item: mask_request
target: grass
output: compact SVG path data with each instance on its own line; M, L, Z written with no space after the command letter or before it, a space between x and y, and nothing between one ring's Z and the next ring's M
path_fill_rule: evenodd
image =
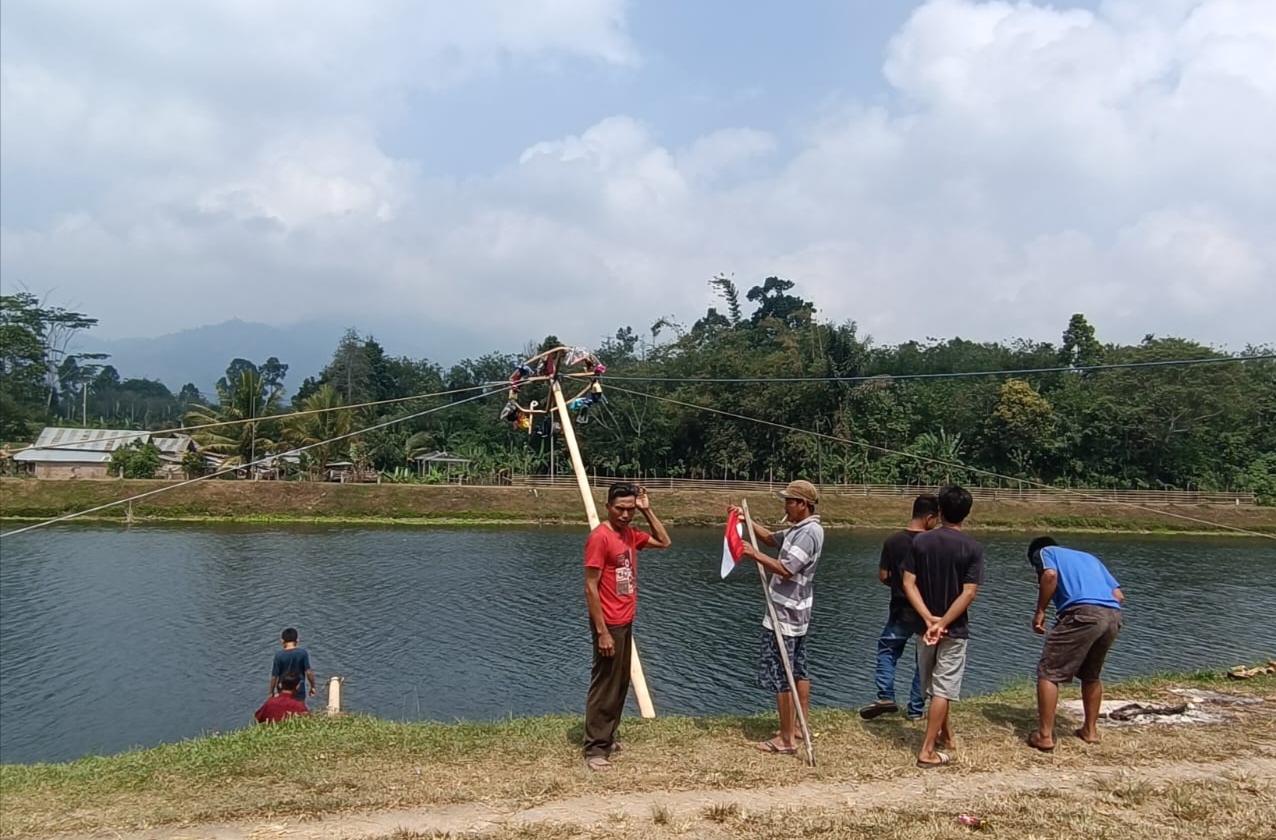
M585 520L577 491L569 488L548 489L417 485L347 485L295 482L257 482L209 480L137 501L133 505L134 521L442 525L583 525ZM1194 534L1228 533L1202 524L1119 505L1097 503L1063 496L1052 502L980 501L970 527L987 531L1034 530ZM0 480L0 517L10 520L38 520L83 510L165 486L159 481L44 481L8 478ZM827 527L894 528L907 516L908 498L828 495L820 511ZM680 526L717 526L730 496L722 492L656 491L653 497L667 523ZM1174 512L1259 532L1276 534L1276 508L1220 506L1173 506ZM128 512L123 504L93 515L99 521L124 521Z
M628 747L613 774L587 774L579 761L580 717L538 717L490 723L396 723L365 717L297 719L278 726L258 727L107 757L91 757L60 765L0 765L0 837L129 830L146 827L475 803L516 809L574 797L659 792L663 798L636 819L615 819L609 838L667 836L639 831L719 830L722 837L864 837L899 831L898 836L952 837L955 802L937 808L798 815L806 833L781 834L794 817L726 805L687 808L672 799L679 791L770 790L780 775L784 784L907 783L924 774L912 765L922 728L899 718L885 718L867 725L851 710L818 710L812 714L819 766L757 753L746 742L764 738L774 726L774 716L628 719L622 724ZM1133 809L1173 830L1190 823L1208 839L1224 806L1249 814L1270 791L1268 780L1244 777L1217 780L1216 790L1154 785L1118 775L1171 762L1226 761L1276 743L1276 718L1269 703L1240 710L1246 720L1231 725L1107 730L1102 744L1086 748L1063 735L1069 724L1060 719L1060 747L1047 757L1022 746L1035 720L1031 688L1025 685L956 705L954 723L959 742L958 763L940 776L973 782L990 773L1012 775L1046 772L1071 777L1097 766L1112 768L1113 779L1048 809L1082 836L1119 836L1120 813ZM1048 788L1017 805L992 795L959 804L991 819L1001 836L1056 836L1049 821L1031 815ZM1170 685L1216 686L1217 675L1143 679L1109 691L1109 695L1155 700L1170 699ZM1226 684L1226 690L1276 699L1276 676ZM493 834L498 837L551 838L555 829L542 826L527 834ZM565 837L602 837L573 826ZM1083 806L1087 796L1105 804L1092 814Z

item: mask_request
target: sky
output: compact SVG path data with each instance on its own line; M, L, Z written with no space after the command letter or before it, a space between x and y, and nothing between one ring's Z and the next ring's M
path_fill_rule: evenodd
M365 327L391 321L474 345L465 351L505 348L551 333L573 343L594 344L624 325L644 334L662 316L688 327L716 302L707 281L727 273L743 291L774 275L790 279L826 320L855 322L879 343L938 337L1058 339L1072 312L1085 312L1103 341L1137 341L1147 333L1182 336L1233 349L1276 340L1276 3L1269 0L1097 0L1085 3L842 0L785 4L722 0L367 0L363 2L6 0L0 10L0 282L7 293L21 286L99 318L102 337L152 336L234 318L280 325L316 320Z

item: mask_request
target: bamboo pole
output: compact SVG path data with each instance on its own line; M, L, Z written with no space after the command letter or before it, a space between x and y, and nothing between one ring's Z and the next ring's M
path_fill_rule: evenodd
M775 608L770 596L769 585L766 573L762 565L755 563L759 572L771 625L774 633L788 683L791 690L794 706L806 748L808 766L815 766L815 761L812 743L806 718L799 699L796 684L786 646L780 628ZM742 505L746 526L753 548L758 549L757 535L754 531L747 500L743 500Z
M600 520L584 466L567 406L559 381L555 378L551 380L550 387L560 419L580 494L592 529L598 527ZM655 712L635 642L631 632L630 680L641 718L655 718Z

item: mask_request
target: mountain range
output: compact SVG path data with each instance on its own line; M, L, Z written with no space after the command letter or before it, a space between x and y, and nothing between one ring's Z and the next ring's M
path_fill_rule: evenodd
M286 384L291 392L307 377L318 374L329 361L347 328L356 329L361 335L375 337L389 356L423 357L447 367L461 359L498 349L486 346L479 337L458 329L437 324L383 323L369 327L311 320L283 326L233 319L221 323L197 327L155 337L104 339L85 333L79 338L72 352L96 352L111 354L104 363L114 366L122 378L144 378L161 381L174 392L190 381L205 394L214 394L214 385L234 358L245 358L259 365L272 355L289 366Z

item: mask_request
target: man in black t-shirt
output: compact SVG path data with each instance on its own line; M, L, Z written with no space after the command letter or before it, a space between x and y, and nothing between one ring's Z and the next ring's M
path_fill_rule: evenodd
M936 749L953 743L948 711L950 702L959 701L969 633L967 611L983 581L984 553L982 545L961 530L972 506L972 494L958 486L948 486L939 493L942 527L914 537L912 554L904 563L904 592L925 625L924 644L917 649L923 689L931 698L926 730L917 761L919 767L930 768L948 765L950 757Z
M877 700L860 710L861 717L870 720L884 714L894 714L900 710L895 700L895 681L896 667L910 638L925 630L903 591L902 581L904 560L911 555L914 536L936 527L939 517L938 498L933 494L921 494L914 500L911 520L907 528L891 535L883 545L879 562L878 580L891 589L888 619L878 640L875 672ZM915 667L906 714L910 720L921 719L925 709L925 698L921 688L920 670Z

